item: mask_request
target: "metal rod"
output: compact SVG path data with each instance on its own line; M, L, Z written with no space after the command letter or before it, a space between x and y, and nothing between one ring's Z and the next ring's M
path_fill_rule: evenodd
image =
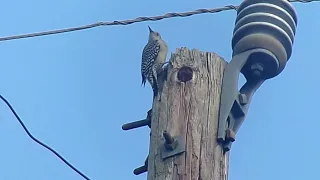
M147 172L147 166L145 165L140 167L139 167L134 170L134 173L135 175L139 175L143 173Z
M164 131L163 134L165 141L167 144L172 144L174 142L174 138L166 131Z
M128 130L137 128L145 126L149 124L150 122L150 120L146 119L142 120L141 120L129 123L123 125L122 128L124 130Z

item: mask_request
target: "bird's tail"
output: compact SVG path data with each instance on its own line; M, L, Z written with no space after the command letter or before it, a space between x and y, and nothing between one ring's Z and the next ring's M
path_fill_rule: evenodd
M142 79L141 86L145 86L146 80L145 76L142 74Z

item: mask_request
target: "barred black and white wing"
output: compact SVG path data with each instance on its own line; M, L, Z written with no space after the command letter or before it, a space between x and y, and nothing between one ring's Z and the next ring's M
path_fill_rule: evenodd
M141 71L142 79L142 85L146 86L145 85L147 79L155 92L157 88L157 86L155 80L155 76L154 78L152 69L158 55L160 51L160 44L157 42L159 41L150 41L152 42L148 42L148 44L144 47L142 55Z

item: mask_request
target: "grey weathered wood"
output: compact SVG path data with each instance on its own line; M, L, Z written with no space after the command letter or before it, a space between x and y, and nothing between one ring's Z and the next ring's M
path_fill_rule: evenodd
M203 52L193 49L181 48L171 55L166 82L163 77L163 89L160 90L161 96L161 101L154 100L153 106L150 145L148 165L148 180L227 180L228 163L229 157L228 152L225 156L221 147L217 142L218 116L223 73L226 63L223 59L214 53ZM164 142L163 131L167 131L174 136L181 135L186 143L186 152L163 161L161 157L161 150ZM177 75L179 69L184 66L190 66L193 70L193 76L192 80L185 83L178 80Z

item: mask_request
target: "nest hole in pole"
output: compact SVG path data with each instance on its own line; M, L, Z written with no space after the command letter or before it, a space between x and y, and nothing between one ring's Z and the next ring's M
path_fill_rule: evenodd
M190 67L184 66L180 68L177 74L177 79L182 82L186 82L192 80L193 76L193 71Z

